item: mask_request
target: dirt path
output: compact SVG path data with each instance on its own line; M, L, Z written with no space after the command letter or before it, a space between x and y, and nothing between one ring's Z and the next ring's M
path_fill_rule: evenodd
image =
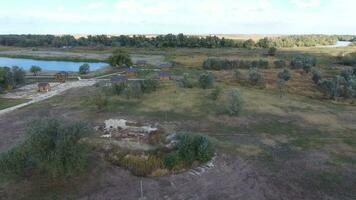
M9 93L3 96L5 98L10 98L17 99L15 98L24 99L31 99L31 100L25 103L1 110L0 111L0 116L31 104L39 102L60 94L69 89L94 85L97 81L96 79L89 79L87 80L81 80L73 82L68 82L60 84L58 83L52 83L51 86L51 91L50 91L46 93L38 93L37 90L37 84L28 85L23 88L22 88L15 92L11 93Z

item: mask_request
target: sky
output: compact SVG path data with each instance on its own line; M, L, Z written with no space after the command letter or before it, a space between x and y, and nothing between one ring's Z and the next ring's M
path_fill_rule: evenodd
M165 34L169 33L202 34L356 34L356 11L356 0L74 0L0 0L0 34Z

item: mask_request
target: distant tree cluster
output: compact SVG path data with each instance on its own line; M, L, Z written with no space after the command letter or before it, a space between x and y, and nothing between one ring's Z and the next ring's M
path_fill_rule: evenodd
M7 46L30 47L61 47L84 46L100 46L123 47L170 47L177 48L181 47L196 48L244 48L251 49L255 48L290 47L307 47L321 45L326 45L335 44L338 39L338 36L321 35L298 35L284 36L272 38L263 38L256 42L251 39L245 41L222 38L215 36L189 36L182 34L175 35L171 34L159 35L155 37L148 37L141 35L128 36L128 35L113 36L101 35L91 35L84 37L76 38L70 35L57 36L51 35L0 35L0 45Z
M9 90L25 83L25 72L22 68L15 66L11 68L7 67L0 67L0 92L2 92L6 90Z
M268 61L263 59L255 60L231 60L225 59L211 58L207 58L203 63L203 68L207 70L222 70L237 69L239 68L243 69L256 68L268 68L269 64L269 62Z

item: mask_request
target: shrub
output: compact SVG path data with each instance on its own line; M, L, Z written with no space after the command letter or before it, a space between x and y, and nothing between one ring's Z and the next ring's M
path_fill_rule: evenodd
M214 101L218 99L222 91L222 88L220 87L215 87L211 93L210 95L210 99L214 100Z
M230 89L232 90L228 90L220 100L219 103L220 111L221 113L225 113L231 115L239 115L241 112L242 111L244 102L242 97L238 89Z
M261 85L264 81L263 75L255 68L251 68L249 72L249 82L253 85Z
M84 137L89 135L91 131L85 123L64 123L62 120L52 119L38 119L31 122L26 130L27 136L25 141L11 150L1 155L0 162L1 173L11 176L11 175L22 176L30 172L29 169L36 169L52 178L65 178L73 175L83 170L87 163L88 155L88 146L79 141Z
M157 90L160 84L161 83L157 80L149 79L145 80L140 81L141 88L143 93L148 93L153 92Z
M180 81L178 82L180 87L187 88L192 88L196 86L197 85L196 81L191 78L186 74L185 74L182 79L178 80Z
M79 122L71 123L65 123L61 120L57 119L41 119L32 121L29 126L27 132L28 137L27 141L29 146L31 158L36 164L39 169L54 178L67 177L75 174L83 170L87 163L88 157L88 149L87 145L80 142L80 139L87 136L91 133L91 129L84 123Z
M235 70L234 77L236 80L240 80L242 78L242 74L241 74L240 70Z
M98 110L101 110L108 106L109 102L109 100L104 96L99 94L99 95L94 96L93 98L93 102L95 106L96 106Z
M169 169L174 169L178 164L179 166L180 160L180 159L179 155L177 151L176 151L169 153L164 156L164 165Z
M33 163L27 158L30 156L28 150L25 145L21 144L6 152L0 154L0 175L1 175L5 178L11 179L15 179L25 177L28 175L29 171L33 168Z
M316 59L313 57L305 55L298 55L292 58L291 65L293 69L302 69L308 73L310 71L311 67L316 66Z
M205 136L199 135L181 134L177 136L178 143L177 146L177 150L167 154L164 157L164 163L167 168L173 169L181 165L189 166L193 164L194 161L205 162L209 161L213 157L214 153L214 149L212 143Z
M275 63L274 64L276 68L282 68L286 67L287 64L286 64L285 60L277 60L273 62Z
M205 74L201 74L199 78L199 83L201 88L206 89L211 88L213 86L214 82L214 78L212 74L210 73L203 73Z
M209 160L213 157L214 151L213 147L211 143L205 136L197 135L182 134L177 136L178 142L178 146L177 144L179 159L185 163L185 164L190 165L194 162L192 161L198 161L205 162Z
M308 64L305 64L303 67L304 72L309 73L311 70L312 66Z
M275 56L277 52L277 48L275 47L271 47L270 49L269 47L268 54L270 56Z
M119 95L123 94L124 91L127 87L127 83L125 82L122 82L118 83L112 84L112 89L114 93L114 94Z
M286 69L284 69L280 72L279 72L277 76L278 76L278 78L284 81L289 81L291 79L291 75L289 70L285 68Z
M140 82L134 81L136 82L132 82L129 84L127 86L124 90L123 92L128 99L133 98L141 98L143 94L142 88Z
M321 78L321 74L319 70L315 68L313 68L312 71L312 79L315 84L319 84L321 80L322 76Z
M86 63L82 65L81 65L79 69L79 74L88 74L90 71L90 65Z

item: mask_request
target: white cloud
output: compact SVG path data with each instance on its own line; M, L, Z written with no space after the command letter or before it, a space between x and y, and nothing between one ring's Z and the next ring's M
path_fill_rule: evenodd
M290 0L290 2L300 8L315 8L320 6L321 5L321 1L319 0Z
M89 9L98 9L103 7L105 5L101 2L99 1L97 2L93 2L89 3L86 7Z

